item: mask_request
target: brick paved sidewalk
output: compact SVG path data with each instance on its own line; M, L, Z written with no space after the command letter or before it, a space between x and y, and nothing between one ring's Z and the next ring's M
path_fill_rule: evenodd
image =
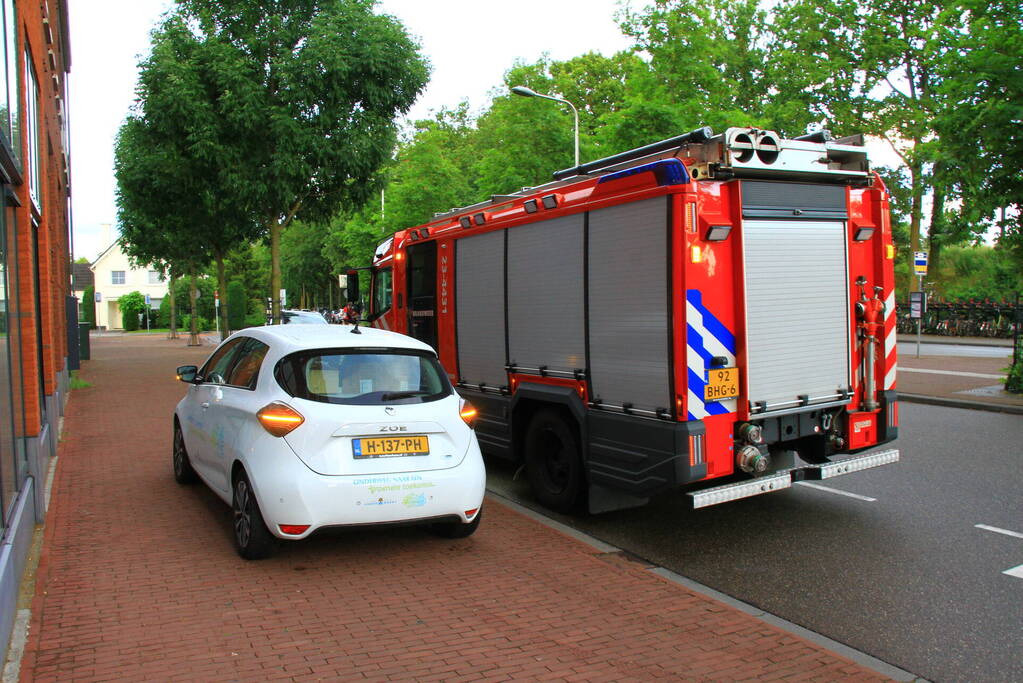
M69 402L33 603L28 642L21 670L22 681L177 680L594 680L880 680L877 675L818 646L659 577L616 555L602 553L489 499L481 529L468 540L442 540L415 528L341 531L286 546L272 559L251 564L236 557L230 543L230 509L201 486L182 488L173 482L170 463L171 411L184 390L172 375L176 365L199 362L210 348L187 349L183 341L128 336L93 339L92 356L79 375L94 386L74 391Z

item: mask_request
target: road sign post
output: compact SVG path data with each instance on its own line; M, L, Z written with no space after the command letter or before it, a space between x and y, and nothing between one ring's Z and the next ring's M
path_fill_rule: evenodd
M148 294L144 295L146 308L145 314L146 314L147 329L147 333L151 331L150 323L151 311L151 296Z
M911 294L911 315L912 313L912 295L918 293L923 295L923 279L927 273L928 263L928 253L922 251L914 252L914 272L918 279L918 292ZM920 297L920 304L921 310L920 315L917 319L917 358L920 358L920 350L922 319L923 314L926 309L926 296Z
M910 317L917 320L917 350L916 357L920 358L921 331L922 319L926 311L926 304L927 298L926 293L922 291L910 292Z

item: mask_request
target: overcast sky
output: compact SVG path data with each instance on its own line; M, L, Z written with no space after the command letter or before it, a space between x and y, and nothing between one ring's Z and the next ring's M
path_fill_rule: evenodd
M518 59L534 62L546 52L555 60L567 59L592 50L609 56L629 45L612 17L618 8L618 0L518 0L512 4L478 0L382 0L379 11L397 16L418 39L433 68L431 82L410 115L414 120L444 106L453 107L466 98L477 111L489 102L488 93L502 83L503 74ZM116 238L116 228L105 236L102 225L116 222L112 149L115 135L134 99L138 58L148 52L149 35L162 13L173 4L170 0L69 0L72 62L70 103L74 256L93 259Z

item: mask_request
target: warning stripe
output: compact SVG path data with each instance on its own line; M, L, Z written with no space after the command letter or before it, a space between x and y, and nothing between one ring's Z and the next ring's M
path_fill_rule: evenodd
M894 287L885 299L885 313L884 328L885 338L884 353L886 373L883 383L884 390L891 390L895 388L897 372L897 323L895 293Z
M687 410L689 420L703 419L708 416L735 412L737 403L735 399L723 401L704 401L707 373L713 357L718 356L726 358L728 367L735 367L735 336L702 304L702 293L698 290L687 290L686 295L688 395Z

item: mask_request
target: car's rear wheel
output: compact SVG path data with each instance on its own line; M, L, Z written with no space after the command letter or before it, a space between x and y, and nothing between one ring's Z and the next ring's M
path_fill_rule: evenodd
M173 469L176 482L182 485L188 485L194 483L199 479L191 464L185 445L181 428L176 419L174 425L173 448Z
M257 560L272 556L276 544L273 536L266 526L247 475L242 471L235 477L232 503L234 526L234 545L239 555L248 560Z
M473 534L478 528L482 515L482 508L477 513L475 517L471 522L465 523L458 521L434 523L430 525L430 531L436 535L445 538L465 538Z
M529 425L525 440L525 460L527 476L534 494L540 503L552 509L563 512L573 512L581 506L584 492L584 476L578 440L575 430L560 413L550 410L544 410L536 413Z

